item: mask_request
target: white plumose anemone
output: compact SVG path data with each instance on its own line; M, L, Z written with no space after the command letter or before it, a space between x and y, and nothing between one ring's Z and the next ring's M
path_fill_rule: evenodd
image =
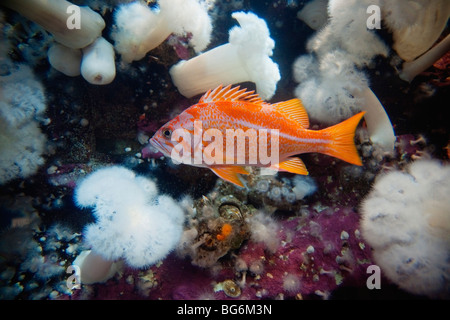
M137 176L130 170L118 166L114 166L96 171L83 180L78 186L75 193L75 201L79 207L92 207L96 222L87 226L84 231L84 239L87 245L91 247L91 254L96 262L88 265L80 261L81 275L81 281L85 283L104 281L106 273L110 273L108 268L102 267L103 272L95 277L90 275L98 273L98 270L88 270L97 265L109 264L112 268L114 262L122 258L128 266L139 268L147 267L160 261L171 251L175 248L179 241L183 230L184 215L182 210L172 198L158 194L156 186L153 181L144 177ZM103 260L103 264L98 263L99 259ZM85 261L90 261L86 257Z
M191 97L221 85L235 84L248 81L256 83L256 92L265 100L269 99L275 94L277 82L281 80L278 65L271 60L275 43L270 35L266 22L252 13L236 12L231 16L238 21L240 25L232 28L229 33L229 42L201 54L189 60L182 60L170 69L170 74L175 85L181 94L187 97Z
M449 298L450 280L449 274L450 266L449 258L450 246L450 186L448 182L450 178L450 166L441 164L436 160L419 160L409 166L407 172L393 171L378 177L373 189L363 202L361 207L362 219L361 224L363 237L374 248L374 258L375 262L389 279L403 289L411 293L441 298Z

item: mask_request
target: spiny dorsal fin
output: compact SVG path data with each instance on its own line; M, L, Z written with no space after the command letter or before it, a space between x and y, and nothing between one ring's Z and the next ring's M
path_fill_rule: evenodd
M224 87L221 85L213 90L209 90L203 95L199 101L199 103L204 103L218 101L242 101L249 102L257 104L263 104L264 102L259 96L259 95L254 93L254 91L247 91L244 87L244 89L239 90L240 86L237 86L231 89L231 85Z
M290 119L294 120L300 123L303 128L309 128L309 121L307 113L299 99L292 99L290 100L273 104L271 105L275 108L281 113Z

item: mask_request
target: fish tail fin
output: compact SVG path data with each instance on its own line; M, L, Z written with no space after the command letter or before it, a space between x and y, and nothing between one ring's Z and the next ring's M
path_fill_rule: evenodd
M323 153L337 158L345 161L349 163L361 166L362 162L360 157L357 151L354 141L355 132L357 127L365 112L361 112L348 119L331 127L321 130L325 135L330 137L331 141L326 151L323 151Z

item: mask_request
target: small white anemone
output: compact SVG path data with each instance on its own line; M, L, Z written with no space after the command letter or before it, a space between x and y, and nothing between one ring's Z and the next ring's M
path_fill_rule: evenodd
M251 233L251 240L258 243L262 243L269 252L274 253L280 245L281 241L278 235L280 229L280 225L272 218L268 215L262 212L258 212L252 216L247 221L250 227ZM252 271L251 267L250 265L250 270Z
M257 192L264 193L268 192L270 187L270 181L267 179L262 179L258 180L255 186L255 189Z
M79 49L73 49L65 46L61 44L55 42L49 49L47 54L49 63L53 68L66 75L72 77L80 75L81 62L82 56L82 51Z
M292 190L297 200L301 200L307 196L312 195L317 190L317 186L313 178L306 176L296 175L292 180L293 187Z
M292 273L287 273L283 278L283 289L288 293L293 294L298 293L301 287L301 283L300 279L296 274Z
M115 55L113 46L108 41L102 37L99 37L90 45L82 49L83 55L81 66L81 74L85 80L92 84L99 85L105 85L111 83L114 79L116 74L115 61Z

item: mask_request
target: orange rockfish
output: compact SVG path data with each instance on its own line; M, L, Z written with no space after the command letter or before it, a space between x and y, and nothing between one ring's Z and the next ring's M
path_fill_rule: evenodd
M301 158L293 156L298 154L316 152L332 156L356 165L363 165L354 144L355 129L365 113L361 112L338 124L322 130L309 130L309 118L299 99L294 99L273 104L266 103L256 93L230 86L224 87L220 86L204 94L197 104L190 107L160 128L149 141L152 146L178 162L211 169L218 176L241 187L245 186L239 178L239 174L248 174L244 166L269 167L298 174L309 174Z

